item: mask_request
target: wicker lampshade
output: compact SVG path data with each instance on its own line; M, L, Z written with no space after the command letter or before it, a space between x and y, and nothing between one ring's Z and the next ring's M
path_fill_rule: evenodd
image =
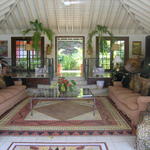
M113 44L111 50L115 51L116 49L116 51L120 49L120 45L118 44Z
M29 51L33 49L32 45L27 43L25 46L25 48L28 52Z

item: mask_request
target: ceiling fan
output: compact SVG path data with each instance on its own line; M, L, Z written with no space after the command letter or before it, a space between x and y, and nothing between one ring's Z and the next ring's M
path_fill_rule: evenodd
M75 4L79 4L83 3L83 0L72 0L74 1L66 0L62 0L62 3L66 6L74 5Z

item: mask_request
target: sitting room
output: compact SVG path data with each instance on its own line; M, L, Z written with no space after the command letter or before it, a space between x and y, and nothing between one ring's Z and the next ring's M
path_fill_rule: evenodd
M0 3L0 150L150 150L150 17L148 14L150 10L150 0L61 0L1 0Z

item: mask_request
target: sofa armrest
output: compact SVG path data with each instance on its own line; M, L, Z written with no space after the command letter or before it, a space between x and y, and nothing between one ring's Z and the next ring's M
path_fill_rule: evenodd
M14 81L14 84L18 86L22 85L22 81Z
M149 102L150 102L150 96L139 96L137 100L137 101L139 108L140 111L145 111Z
M113 84L113 86L118 87L122 87L122 83L119 81L114 81Z

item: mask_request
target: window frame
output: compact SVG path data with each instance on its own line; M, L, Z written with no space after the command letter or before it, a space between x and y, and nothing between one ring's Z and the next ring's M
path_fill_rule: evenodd
M83 40L83 60L82 60L84 64L85 52L85 36L55 36L55 72L57 72L58 56L56 55L58 54L57 49L58 49L57 44L58 39L61 38L82 38Z
M16 66L16 41L18 40L22 41L21 40L27 41L27 42L32 40L32 37L11 37L11 54L12 66ZM43 67L44 63L43 65L44 59L44 37L41 37L41 60L42 64L41 64Z
M103 38L106 40L110 40L112 45L112 41L118 41L116 40L120 41L119 40L125 41L125 45L124 60L124 64L126 64L126 63L129 58L129 37L125 37L127 36L123 37L118 36L112 37L104 36ZM100 60L99 55L99 47L98 40L99 42L99 38L97 35L96 40L96 65L98 68L99 64L99 58ZM111 51L110 57L111 61L110 59L110 70L105 70L108 71L109 71L113 69L113 61L112 63L113 59L113 54Z

